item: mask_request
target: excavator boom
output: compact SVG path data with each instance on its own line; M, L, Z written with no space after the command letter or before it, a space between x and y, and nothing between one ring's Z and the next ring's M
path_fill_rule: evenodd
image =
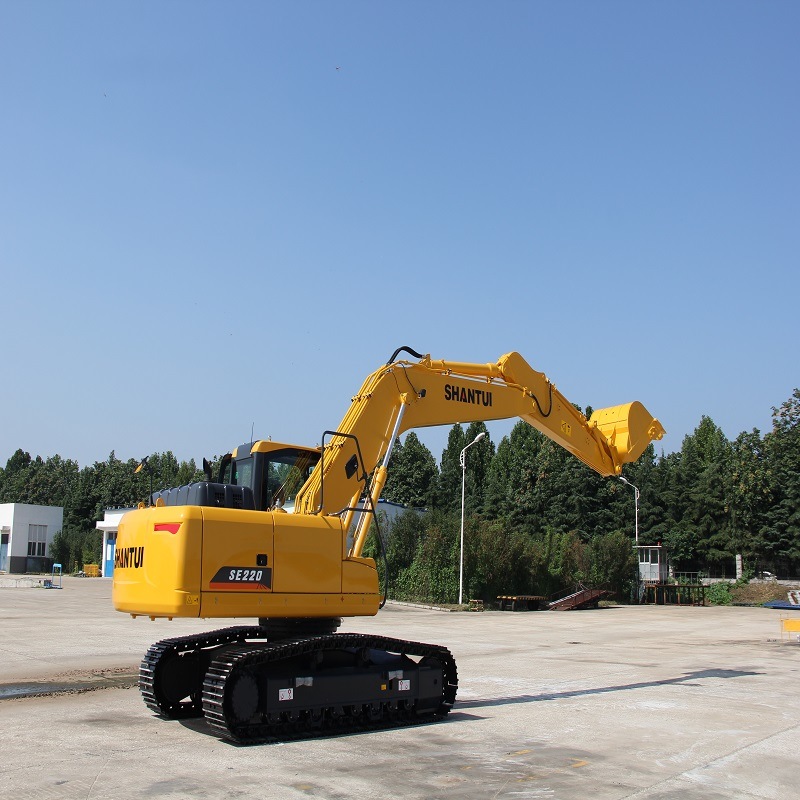
M389 454L398 435L412 428L520 417L603 476L619 475L624 464L636 460L652 440L662 438L665 429L638 401L595 411L589 420L562 395L544 374L533 369L518 352L502 356L496 363L479 364L433 360L427 354L418 361L392 361L371 374L351 402L348 412L324 449L322 458L297 496L297 511L307 514L337 514L354 509L365 488L367 476L373 475L369 493L376 504L385 480Z

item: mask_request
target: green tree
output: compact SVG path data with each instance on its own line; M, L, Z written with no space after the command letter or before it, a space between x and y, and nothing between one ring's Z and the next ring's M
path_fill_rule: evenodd
M401 576L404 571L410 568L415 558L426 526L423 518L419 513L412 510L408 510L397 516L387 531L387 558L390 569L390 575L394 577Z
M732 487L731 472L731 446L722 432L709 417L703 416L700 423L693 433L685 437L680 451L661 459L652 472L652 483L661 499L661 521L649 527L650 539L660 538L668 547L673 564L681 562L683 567L733 565L734 545L731 508Z
M695 544L693 535L687 530L683 530L681 521L684 513L684 505L681 482L679 478L680 464L680 453L676 452L663 456L654 463L645 492L640 499L641 506L648 510L650 522L640 540L641 544L655 544L660 541L669 547L673 560L686 561L695 557ZM680 527L682 532L677 533Z
M761 568L761 561L767 556L761 534L767 525L768 514L772 503L772 491L770 475L764 443L759 431L755 429L750 432L742 432L731 445L731 519L732 535L736 551L742 554L746 571L755 571Z
M607 534L595 537L591 542L589 557L591 564L589 571L589 580L593 586L606 586L614 592L618 600L626 600L630 595L631 587L638 578L638 559L630 537L621 531L613 531Z
M467 427L465 435L465 447L476 440L479 435L483 433L483 438L471 445L465 455L465 468L463 472L464 490L464 507L466 515L472 515L483 509L487 484L487 477L494 454L494 447L485 424L481 422L473 422ZM459 504L461 495L459 491Z
M32 465L33 460L28 452L18 449L7 461L3 474L2 494L0 498L3 502L27 502L27 486L35 469Z
M71 571L70 545L63 529L56 532L53 538L50 548L50 555L54 562L62 564L62 568L65 573Z
M460 424L456 424L449 430L447 446L442 454L440 466L437 496L435 507L441 511L460 512L462 472L459 459L461 451L467 443L464 431Z
M765 436L764 445L769 474L772 500L761 535L764 553L775 565L776 570L783 572L796 569L800 563L800 389L795 389L791 397L779 407L773 409L773 430Z
M538 477L538 459L545 437L525 421L518 421L508 436L502 439L487 472L484 500L484 512L489 519L504 519L511 525L531 533L539 527L534 491Z
M694 531L698 555L707 562L718 565L734 557L730 510L730 446L721 429L717 427L709 417L704 416L693 434L685 438L681 453L681 469L686 488L683 522Z
M580 582L588 580L590 566L587 548L576 531L567 531L559 534L557 544L551 566L551 574L558 579L563 587L571 587Z
M414 431L406 435L405 442L396 442L389 464L387 481L382 495L385 499L413 507L424 508L432 507L436 496L438 481L438 470L434 456L426 446L422 444Z
M500 594L534 594L538 575L544 564L544 554L540 545L522 532L513 530L499 521L489 522L474 515L465 526L465 547L464 594L467 599L475 598L493 603Z
M532 491L533 511L543 525L550 526L560 532L586 530L587 515L592 507L591 499L588 493L588 468L560 446L546 438L539 451L536 463L537 470L536 481Z
M491 460L487 473L484 495L484 515L489 519L497 519L507 515L509 503L509 489L511 484L512 458L512 449L509 437L505 435L498 445L494 456Z
M425 515L423 532L420 537L414 559L408 569L403 573L399 588L408 596L424 602L455 603L458 598L458 559L460 552L460 530L458 518L454 515L435 511Z

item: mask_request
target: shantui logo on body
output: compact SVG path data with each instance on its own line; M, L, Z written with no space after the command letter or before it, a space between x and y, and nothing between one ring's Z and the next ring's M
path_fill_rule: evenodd
M488 407L492 407L492 392L486 390L461 387L451 384L445 384L445 399L463 403Z
M144 546L136 547L124 547L115 549L114 564L115 569L123 568L139 568L143 567L144 557Z

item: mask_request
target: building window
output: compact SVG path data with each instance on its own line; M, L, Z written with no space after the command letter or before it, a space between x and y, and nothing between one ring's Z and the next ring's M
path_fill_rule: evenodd
M44 557L46 553L47 529L47 525L35 525L31 524L29 527L28 550L28 556L34 556Z

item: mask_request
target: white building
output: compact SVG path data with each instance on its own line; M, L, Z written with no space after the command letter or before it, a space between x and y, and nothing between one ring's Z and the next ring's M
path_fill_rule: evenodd
M118 532L120 522L124 514L133 509L123 508L121 509L106 509L104 513L104 519L96 523L96 528L103 533L103 542L101 562L101 575L104 577L112 577L113 573L116 539Z
M11 573L42 572L49 572L52 564L51 546L55 534L61 530L63 525L63 508L19 503L0 504L0 570Z

